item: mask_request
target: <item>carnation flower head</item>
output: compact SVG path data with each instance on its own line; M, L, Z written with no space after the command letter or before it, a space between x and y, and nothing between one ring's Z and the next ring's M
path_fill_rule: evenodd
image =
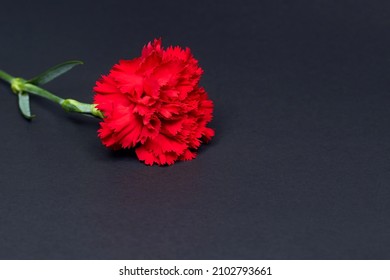
M190 160L196 157L196 151L202 143L207 142L214 136L214 130L206 126L212 120L213 102L209 99L205 90L199 86L199 81L203 71L199 66L197 61L193 56L189 48L171 47L164 49L159 38L144 46L141 56L130 60L122 60L112 68L108 75L102 76L94 88L95 93L94 102L99 110L103 112L104 118L100 125L98 134L104 145L113 149L134 148L138 158L146 164L170 165L179 160Z

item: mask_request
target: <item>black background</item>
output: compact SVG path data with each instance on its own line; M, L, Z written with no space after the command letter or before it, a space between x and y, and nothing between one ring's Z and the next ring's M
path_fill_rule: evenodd
M0 258L5 259L379 259L390 258L390 161L390 1L144 1L2 1L0 5L0 68L14 75L29 78L53 65L69 59L81 59L86 63L45 87L59 95L90 103L95 81L120 59L137 57L145 43L161 36L165 45L189 46L205 71L201 82L215 103L215 116L211 126L217 131L213 141L201 149L197 159L167 167L148 167L138 161L132 152L112 152L103 147L96 135L98 120L64 113L57 105L32 96L32 112L38 116L31 123L23 119L18 111L16 98L5 83L0 84L1 143L0 149Z

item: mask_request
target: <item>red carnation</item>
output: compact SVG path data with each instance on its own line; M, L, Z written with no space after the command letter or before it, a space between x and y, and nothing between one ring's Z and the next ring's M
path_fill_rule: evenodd
M189 48L184 50L179 47L170 47L163 49L161 45L161 40L157 39L145 46L140 57L130 60L122 60L111 69L110 73L99 80L94 88L95 94L94 102L104 115L104 119L100 124L99 135L104 145L113 149L128 148L134 148L139 159L150 165L156 163L160 165L171 164L178 160L190 160L196 157L196 151L203 142L208 142L214 135L214 130L205 126L212 120L213 105L205 90L199 86L199 81L203 71L198 65L198 61L193 57Z

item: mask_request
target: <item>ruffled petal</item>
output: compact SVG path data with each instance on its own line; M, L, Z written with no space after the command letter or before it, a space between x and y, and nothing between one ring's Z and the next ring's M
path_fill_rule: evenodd
M124 148L135 148L137 157L148 165L169 165L179 160L190 160L196 158L196 150L201 144L209 141L214 135L214 130L206 126L212 119L214 105L203 88L199 86L199 81L203 71L199 66L197 60L193 57L189 48L184 49L177 47L162 48L161 39L157 39L144 46L140 57L130 60L122 60L112 68L108 75L102 77L96 84L94 88L95 94L94 101L98 109L102 111L105 117L101 123L98 134L104 145L113 149Z

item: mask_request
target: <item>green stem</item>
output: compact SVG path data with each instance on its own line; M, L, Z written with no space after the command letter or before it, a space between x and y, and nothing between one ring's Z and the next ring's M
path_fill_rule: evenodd
M24 91L26 91L30 93L47 99L51 101L60 105L64 100L64 99L58 96L57 96L50 92L44 89L29 83L24 83L23 87Z
M0 78L9 83L11 83L14 78L15 77L13 77L5 72L1 70L0 71Z
M82 103L76 100L70 99L64 99L52 93L21 78L16 78L1 70L0 71L0 79L1 79L9 83L11 86L12 91L16 94L20 94L26 92L42 97L60 105L65 111L79 113L92 116L103 119L104 117L101 111L97 109L95 104Z

